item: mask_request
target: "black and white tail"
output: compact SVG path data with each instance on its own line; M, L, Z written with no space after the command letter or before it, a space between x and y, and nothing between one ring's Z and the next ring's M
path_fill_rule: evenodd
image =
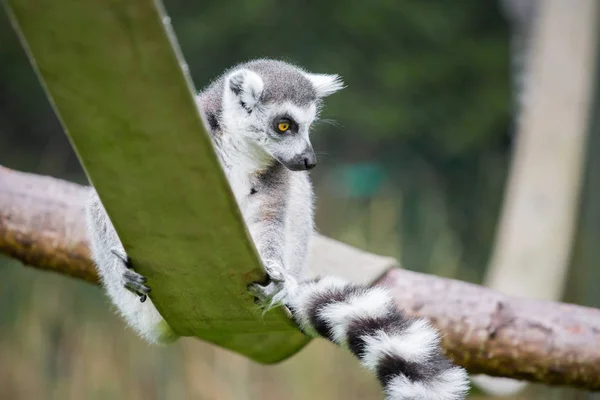
M323 337L340 346L348 349L360 360L361 364L376 375L384 389L387 400L455 400L464 399L469 387L467 374L464 369L452 364L441 352L439 334L426 320L406 316L397 308L389 291L380 287L372 287L350 284L338 278L327 277L317 280L303 283L297 288L296 292L286 304L300 329L310 336Z

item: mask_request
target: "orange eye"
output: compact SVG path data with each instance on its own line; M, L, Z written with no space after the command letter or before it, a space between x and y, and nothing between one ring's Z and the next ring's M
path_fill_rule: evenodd
M280 132L285 132L289 130L290 126L290 124L286 122L281 122L279 123L278 123L277 127Z

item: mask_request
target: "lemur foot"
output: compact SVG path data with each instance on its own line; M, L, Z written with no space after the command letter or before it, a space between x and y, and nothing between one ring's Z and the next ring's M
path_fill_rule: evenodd
M151 288L144 284L147 282L147 278L140 274L134 271L132 265L130 257L123 253L123 252L113 248L111 251L115 256L121 260L126 269L123 274L124 282L124 287L131 292L139 297L140 302L145 302L151 290Z

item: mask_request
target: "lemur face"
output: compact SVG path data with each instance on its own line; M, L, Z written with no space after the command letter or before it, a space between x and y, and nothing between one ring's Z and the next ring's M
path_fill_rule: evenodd
M343 84L337 75L324 75L310 74L283 62L259 60L235 70L225 77L222 116L223 127L230 133L241 137L267 156L276 160L292 171L311 170L318 162L309 137L311 124L317 119L322 98L327 96L343 88Z

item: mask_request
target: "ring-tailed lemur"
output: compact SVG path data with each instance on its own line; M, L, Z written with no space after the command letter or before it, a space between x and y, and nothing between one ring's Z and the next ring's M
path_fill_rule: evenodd
M287 307L300 329L310 336L321 336L349 350L357 356L363 365L377 375L389 400L416 399L446 400L463 399L468 388L467 376L464 370L451 364L441 353L438 333L424 320L406 317L395 305L391 294L384 288L359 286L331 277L307 281L302 280L307 258L310 238L313 234L313 193L307 171L316 165L316 157L309 139L310 126L317 118L322 99L344 87L338 75L312 74L284 62L271 60L255 60L237 66L225 73L197 96L197 102L215 144L218 155L270 280L269 285L252 284L249 289L262 303L266 309L282 304ZM86 206L92 253L108 294L130 326L150 342L169 342L177 337L147 297L150 290L144 277L136 273L94 189Z

